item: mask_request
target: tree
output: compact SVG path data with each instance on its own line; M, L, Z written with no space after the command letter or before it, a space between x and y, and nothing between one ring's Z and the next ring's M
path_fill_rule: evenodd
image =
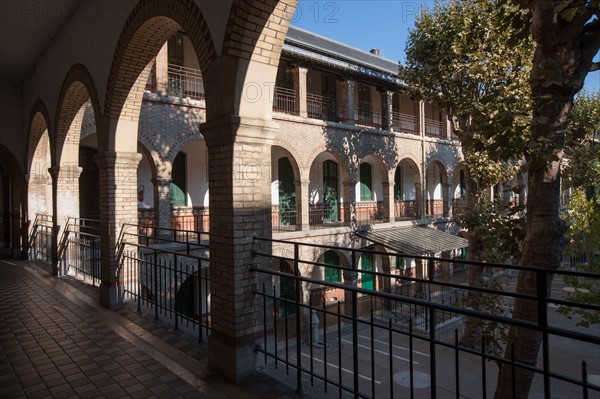
M436 103L445 108L452 123L453 133L459 137L463 151L465 168L467 172L467 210L495 209L482 204L490 187L508 179L517 173L521 153L528 135L528 127L525 116L530 114L528 79L533 51L532 41L525 35L513 36L512 31L504 29L497 23L506 13L527 15L509 3L500 8L497 0L456 0L449 2L437 2L431 11L424 10L415 23L415 29L409 35L406 53L407 57L406 65L400 68L400 77L407 82L412 96ZM469 222L478 219L466 214L462 225L469 230L468 260L482 260L482 230L477 230ZM469 318L461 344L475 348L481 335L481 322ZM471 267L469 271L469 285L481 287L484 283L482 269ZM471 292L467 299L467 305L478 310L482 301L481 293Z
M600 63L594 63L593 59L600 47L600 0L505 0L506 4L516 3L530 12L529 31L536 45L530 78L533 112L530 135L525 150L528 179L527 228L521 264L542 269L555 269L560 266L564 244L565 223L559 216L560 182L560 163L563 156L567 119L572 108L574 96L582 89L585 77L590 72L600 70ZM541 339L541 332L512 326L510 330L505 358L510 359L512 355L519 364L536 365ZM495 395L495 399L512 398L513 384L518 398L527 398L533 377L532 371L518 367L513 382L511 366L504 363L500 368ZM513 318L533 321L539 320L535 301L514 299ZM536 295L537 289L536 273L531 272L520 272L516 290L518 294ZM546 285L548 292L551 287L551 276Z

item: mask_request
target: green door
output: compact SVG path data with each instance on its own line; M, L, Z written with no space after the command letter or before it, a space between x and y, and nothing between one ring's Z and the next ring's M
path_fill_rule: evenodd
M339 221L338 210L338 176L337 163L330 160L328 160L323 163L323 193L324 197L323 202L324 208L323 223L335 223Z
M171 192L171 202L172 206L183 206L187 205L186 184L186 154L180 152L176 156L172 166L172 181L170 186Z
M373 253L364 253L361 258L361 270L368 272L372 272L374 268ZM374 276L369 273L361 273L362 277L362 288L369 289L374 289Z
M279 220L281 225L296 225L296 210L295 191L294 176L292 166L288 158L287 157L283 157L278 160L279 192Z

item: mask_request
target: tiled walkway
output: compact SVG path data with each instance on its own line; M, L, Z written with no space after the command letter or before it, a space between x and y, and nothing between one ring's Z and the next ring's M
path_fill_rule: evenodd
M0 398L35 397L100 397L119 398L123 397L255 398L292 398L299 397L292 389L263 374L256 375L245 384L236 385L227 382L207 368L204 348L198 345L193 337L173 332L125 307L117 312L101 307L95 297L97 293L93 288L66 280L52 277L49 273L33 263L0 260Z

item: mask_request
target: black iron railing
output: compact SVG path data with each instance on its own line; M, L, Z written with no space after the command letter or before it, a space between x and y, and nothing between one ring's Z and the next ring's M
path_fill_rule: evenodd
M58 253L59 263L62 263L63 269L65 274L77 277L82 277L85 281L90 280L93 286L100 282L101 255L100 242L100 221L95 219L75 218L68 218L59 244Z
M28 246L29 248L29 259L36 260L41 260L48 263L52 261L52 246L53 224L53 219L52 215L44 214L36 214L30 233Z
M119 241L119 276L124 288L123 298L137 302L138 311L146 310L153 312L155 318L172 322L175 329L185 326L198 331L198 338L201 343L210 333L210 298L209 265L207 240L208 232L175 231L171 229L155 229L157 236L153 237L138 234L139 226L125 224L122 229ZM159 237L162 230L171 235Z
M564 290L550 290L548 284L552 276L560 285L566 276L599 281L600 275L562 270L549 270L430 257L413 257L385 252L326 246L256 238L275 243L294 257L275 257L294 265L293 274L255 267L254 272L273 277L273 281L286 281L286 287L293 287L293 295L283 294L276 285L263 285L255 292L262 300L263 340L257 349L265 363L295 374L298 392L306 382L321 384L326 392L331 389L360 398L391 397L414 397L416 393L430 397L453 397L488 398L494 392L499 363L510 368L515 375L521 368L535 373L531 391L546 398L583 397L600 394L600 387L588 381L588 374L598 374L600 342L596 329L578 329L572 321L554 312L556 306L569 306L593 312L600 311L598 304L566 301L563 296ZM540 333L542 337L540 365L519 363L514 356L506 358L502 355L506 345L501 334L481 334L473 346L462 345L459 338L467 319L490 326L505 329L514 326ZM535 295L516 294L514 276L506 286L492 284L501 275L511 275L510 271L535 273L537 290ZM470 270L483 269L486 273L483 286L473 287L454 280L452 270L462 269L465 263ZM312 254L328 250L348 254L350 268L310 261ZM512 318L512 304L515 298L536 302L538 315L531 320ZM415 273L390 274L381 271L384 257L403 256L405 264L414 264ZM315 270L336 267L344 281L328 282L318 278ZM391 282L399 279L406 285L412 286L410 295L391 289ZM481 304L478 309L464 305L469 294L479 296ZM311 278L300 275L300 266L312 269ZM497 307L482 307L484 301L494 301ZM283 307L296 309L293 314L282 314ZM335 297L322 295L323 289L335 292ZM270 254L257 252L256 257L274 257ZM380 260L366 263L365 258ZM303 286L311 291L302 293Z

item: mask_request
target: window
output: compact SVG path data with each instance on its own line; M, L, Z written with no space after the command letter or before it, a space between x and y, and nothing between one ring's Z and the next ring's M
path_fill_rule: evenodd
M370 272L374 271L374 263L373 254L369 252L364 252L361 257L361 270L366 272ZM370 273L361 273L362 284L362 288L369 289L374 289L374 275ZM372 248L366 248L369 250Z
M180 66L184 66L184 47L183 40L184 42L184 37L182 33L177 33L171 37L168 42L168 63Z
M371 87L360 83L357 85L358 93L358 113L357 117L359 121L364 122L372 122L371 97Z
M187 206L186 174L186 153L180 152L176 156L172 166L172 179L170 187L171 201L172 206Z
M399 270L405 270L405 264L404 257L397 255L396 258L396 269Z
M360 201L369 201L373 200L372 183L372 168L370 164L366 163L362 163L360 166Z
M283 157L278 160L279 194L279 220L282 225L296 225L296 208L294 176L292 166L288 158L287 157Z
M341 282L341 270L337 268L329 267L325 267L324 274L324 280L327 282ZM324 255L324 263L330 265L335 266L339 266L339 256L333 251L327 251Z
M324 216L324 222L327 223L338 222L338 176L337 163L330 160L328 160L323 163L323 194Z
M395 177L394 192L395 192L394 196L396 201L403 201L403 169L402 165L400 165L396 168Z

